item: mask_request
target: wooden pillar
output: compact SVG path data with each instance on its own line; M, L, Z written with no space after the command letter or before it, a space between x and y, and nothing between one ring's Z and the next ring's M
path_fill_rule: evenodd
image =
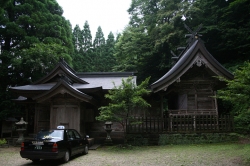
M216 91L214 91L214 94L215 98L214 96L215 104L216 115L218 115L218 108L216 95Z
M193 122L195 123L193 123L194 129L195 132L196 130L196 116L194 114L193 118Z
M164 116L163 113L164 115L163 110L164 112L163 105L163 94L160 94L161 100L161 118L165 117Z

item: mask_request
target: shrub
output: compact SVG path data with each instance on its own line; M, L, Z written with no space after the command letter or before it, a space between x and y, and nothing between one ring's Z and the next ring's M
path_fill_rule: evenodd
M197 144L210 143L229 142L234 142L238 140L239 139L239 135L234 133L204 133L200 134L162 134L160 135L158 144L160 145L175 144Z
M0 139L0 145L6 144L8 142L4 139Z

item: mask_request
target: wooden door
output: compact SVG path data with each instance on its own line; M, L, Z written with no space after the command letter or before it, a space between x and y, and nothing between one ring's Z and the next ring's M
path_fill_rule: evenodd
M50 114L50 124L51 128L55 128L60 125L66 126L65 127L65 128L72 129L76 129L74 130L80 131L80 110L78 106L72 105L56 105L58 106L53 105Z
M50 108L49 106L39 105L36 108L35 113L34 130L35 134L36 133L42 129L49 129L50 127Z

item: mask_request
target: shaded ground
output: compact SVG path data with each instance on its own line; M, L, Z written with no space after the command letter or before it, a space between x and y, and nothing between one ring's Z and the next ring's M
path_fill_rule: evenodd
M67 163L63 164L57 161L42 161L37 165L67 165L76 166L80 165L95 166L152 166L150 165L165 166L167 165L172 166L180 165L187 166L250 166L250 145L248 141L244 140L243 142L232 144L217 144L195 145L179 145L157 146L131 147L133 146L124 147L124 148L115 146L109 147L101 147L96 150L90 150L88 155L80 155L73 158ZM30 160L26 160L20 157L19 153L20 147L6 147L4 148L0 148L0 165L9 166L7 165L15 166L28 165L26 166L34 165Z

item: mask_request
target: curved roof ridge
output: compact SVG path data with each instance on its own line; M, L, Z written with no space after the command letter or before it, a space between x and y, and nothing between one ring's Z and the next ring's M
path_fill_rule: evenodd
M181 77L186 71L198 61L202 61L199 56L203 56L205 58L204 60L208 63L204 64L207 65L215 74L223 76L229 79L233 79L233 74L231 73L220 64L207 50L205 46L201 40L197 39L189 49L185 52L183 54L177 63L163 76L159 79L153 83L151 85L151 89L156 92L166 88ZM200 52L201 54L198 53Z
M189 55L192 50L193 52L193 50L195 47L197 43L197 41L181 56L181 57L173 67L163 76L159 79L150 85L152 86L160 82L166 78L174 74L179 67L182 66L182 65L188 57L188 56L185 55Z
M50 73L43 77L39 80L33 83L34 84L41 84L46 83L57 75L64 73L66 75L74 82L77 83L87 84L89 83L85 81L80 78L74 73L66 67L61 63L59 62L57 65Z
M77 98L82 101L88 102L92 104L95 104L96 102L93 97L86 94L76 89L72 86L68 84L63 80L60 80L57 84L48 91L45 92L39 95L32 98L34 100L39 100L37 101L41 102L47 99L52 97L57 94L60 93L62 94L67 93L76 98Z

